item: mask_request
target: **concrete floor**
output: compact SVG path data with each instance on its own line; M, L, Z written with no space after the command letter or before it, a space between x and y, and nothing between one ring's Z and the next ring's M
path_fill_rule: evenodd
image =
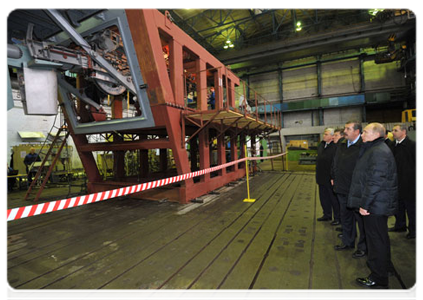
M369 275L365 258L355 259L351 258L352 250L337 252L332 247L340 242L334 227L327 222L315 222L322 214L313 172L294 172L266 171L254 176L251 181L251 196L257 200L252 204L241 201L246 197L246 183L241 181L237 186L222 188L214 200L203 204L190 204L162 203L138 200L125 197L14 221L8 223L8 281L11 287L19 290L28 289L267 289L290 290L294 289L363 290L355 282L355 278ZM415 240L407 240L404 233L390 233L393 262L408 289L416 283L416 250ZM33 204L22 200L24 191L8 194L8 208ZM402 289L396 277L390 277L390 289ZM46 189L48 194L60 193L60 189ZM393 224L394 219L390 218L388 223Z

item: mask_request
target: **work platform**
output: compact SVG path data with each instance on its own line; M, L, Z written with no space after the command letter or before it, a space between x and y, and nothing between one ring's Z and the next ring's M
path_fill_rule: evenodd
M191 203L184 205L169 202L163 203L138 200L124 197L15 221L8 222L8 283L18 291L26 289L271 289L292 290L351 289L364 290L355 284L355 278L369 275L365 258L355 259L351 257L352 251L335 251L333 246L340 243L337 230L327 222L317 222L316 219L322 215L314 173L296 172L260 172L251 179L251 193L256 202L247 204L242 201L246 195L246 183L241 181L235 187L223 187L213 200L204 204ZM416 283L416 249L415 240L407 240L404 233L390 233L392 260L408 289ZM395 277L390 277L390 289L402 289ZM10 205L19 205L19 200L12 201L16 195L11 194L9 198ZM393 217L388 220L391 227L394 221Z
M250 114L244 113L236 109L231 108L231 109L218 110L195 112L191 112L184 113L185 119L198 126L211 122L218 124L223 124L223 125L241 129L247 128L250 129L255 129L261 131L276 131L280 128L274 124L280 121L273 117L269 118L269 123L267 119L263 121L256 116Z

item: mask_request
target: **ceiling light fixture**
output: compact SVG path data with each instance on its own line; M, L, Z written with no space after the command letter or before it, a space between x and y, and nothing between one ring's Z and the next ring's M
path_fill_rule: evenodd
M368 11L370 15L375 16L380 12L384 11L384 9L371 9Z
M234 44L228 39L223 47L224 49L233 48L234 46Z
M302 29L302 25L301 21L298 21L296 24L296 31L301 31Z

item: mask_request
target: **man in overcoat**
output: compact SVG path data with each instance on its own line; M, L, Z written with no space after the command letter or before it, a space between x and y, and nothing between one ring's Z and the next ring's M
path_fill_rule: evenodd
M393 151L396 163L398 175L398 177L399 210L395 216L396 218L396 222L394 227L389 229L389 231L398 232L406 231L406 212L409 220L408 227L408 233L406 236L407 239L414 239L416 236L416 144L407 135L407 126L404 124L395 124L392 131L395 141Z
M342 227L342 236L341 234L342 243L333 247L338 251L354 249L357 235L357 224L359 231L359 236L357 244L357 249L352 255L353 258L360 258L365 256L367 252L362 216L356 211L347 207L347 199L350 188L353 171L357 161L361 145L362 145L361 132L362 126L357 120L349 120L345 125L344 132L345 140L339 142L333 163L331 175L333 179L332 183L340 205L340 211Z
M387 223L388 217L396 213L398 206L398 189L396 164L392 152L384 142L385 130L384 126L379 123L371 123L364 128L362 136L363 144L360 150L359 157L352 176L352 180L348 200L348 206L358 210L363 217L364 227L368 251L367 265L371 272L366 278L357 278L356 281L360 285L371 288L388 288L389 279L388 274L392 269L390 246L390 242Z
M323 140L318 147L318 153L316 161L316 182L319 186L319 196L323 212L323 216L317 219L319 221L331 221L333 216L333 220L331 224L335 226L340 224L340 220L339 203L333 191L331 183L331 168L336 149L336 144L333 142L334 128L325 128L323 136Z

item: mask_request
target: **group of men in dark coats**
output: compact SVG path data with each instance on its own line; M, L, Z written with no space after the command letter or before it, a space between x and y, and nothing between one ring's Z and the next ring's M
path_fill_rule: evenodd
M354 249L357 235L357 224L359 233L357 249L353 254L354 259L367 256L367 264L371 271L370 275L364 278L356 278L357 284L372 288L388 288L388 273L394 270L391 262L390 245L388 231L402 232L406 230L405 217L406 212L409 220L407 238L415 238L415 199L416 182L415 143L407 137L407 127L402 124L394 125L392 134L397 142L390 148L385 141L386 130L381 123L371 123L365 127L362 134L361 122L353 121L348 121L345 126L343 139L334 143L335 130L331 128L325 128L322 142L318 148L318 155L316 163L316 181L319 186L319 195L324 215L316 220L321 221L331 221L332 225L342 224L340 237L343 243L335 246L335 251ZM394 215L396 219L395 227L388 229L388 217Z

